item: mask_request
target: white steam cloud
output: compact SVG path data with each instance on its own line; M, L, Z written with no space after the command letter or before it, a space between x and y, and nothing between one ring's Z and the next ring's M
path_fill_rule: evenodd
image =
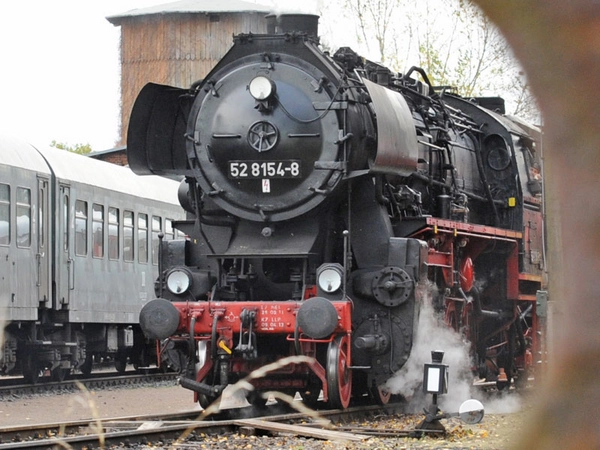
M278 15L281 14L319 14L319 12L322 8L323 4L322 0L310 0L302 2L299 2L293 5L289 2L282 2L271 0L269 5L272 9L272 12Z
M449 378L448 393L438 397L438 403L441 409L446 412L457 412L461 403L470 398L475 398L481 401L482 391L476 392L472 387L474 378L472 371L473 363L469 350L469 344L461 335L450 328L433 308L429 289L424 289L427 293L420 307L417 330L410 357L404 367L394 375L386 384L393 394L402 394L408 400L408 409L414 412L422 412L424 406L430 405L431 399L422 392L424 364L431 363L431 350L440 350L444 352L443 364L449 365Z

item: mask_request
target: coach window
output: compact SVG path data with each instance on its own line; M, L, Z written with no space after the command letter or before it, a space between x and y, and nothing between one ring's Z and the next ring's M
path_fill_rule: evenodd
M113 207L109 207L108 212L108 255L109 259L115 260L119 260L119 210Z
M63 193L63 226L62 224L63 230L63 248L64 252L68 252L69 248L69 232L70 228L69 226L70 222L69 217L70 206L69 202L70 200L69 195Z
M88 227L88 207L87 202L81 200L77 200L75 206L75 254L79 256L87 256L88 235L87 231Z
M31 243L31 190L27 188L17 187L16 211L17 219L16 223L17 241L17 247L30 247Z
M174 238L174 231L172 223L172 219L165 218L165 230L164 232L165 236L165 240L173 240Z
M104 205L93 204L92 213L92 232L93 256L99 258L104 256Z
M10 219L10 186L6 184L0 184L0 245L9 245L10 243L11 220Z
M46 197L47 183L41 183L43 184L38 186L38 219L37 217L38 224L38 228L37 232L38 236L38 247L41 252L46 247L45 238L46 234L44 229L45 221L44 215L47 210Z
M156 266L158 263L158 251L159 241L158 236L162 229L162 218L157 216L152 216L152 263Z
M138 261L141 263L148 263L148 218L147 214L141 214L141 212L138 216Z
M130 262L134 262L134 212L125 210L123 213L123 255L124 261Z

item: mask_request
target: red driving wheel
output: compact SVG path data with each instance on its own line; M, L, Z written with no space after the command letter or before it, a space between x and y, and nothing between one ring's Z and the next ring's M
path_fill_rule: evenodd
M332 408L339 408L343 409L348 407L351 399L352 374L349 368L350 364L349 358L350 344L350 339L348 335L341 335L336 337L329 345L327 353L327 362L326 366L329 404Z

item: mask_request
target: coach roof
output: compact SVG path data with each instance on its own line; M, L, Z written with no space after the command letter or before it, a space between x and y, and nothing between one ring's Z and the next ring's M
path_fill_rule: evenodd
M10 136L0 135L0 164L12 167L45 174L50 174L50 169L47 163L40 153L30 144Z
M178 182L158 176L139 176L133 173L129 168L94 159L66 151L53 148L39 148L38 150L48 162L55 176L60 180L67 180L100 188L137 196L141 198L148 198L170 203L178 204L177 194Z

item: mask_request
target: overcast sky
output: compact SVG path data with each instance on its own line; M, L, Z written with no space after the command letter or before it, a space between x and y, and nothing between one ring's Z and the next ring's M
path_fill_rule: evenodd
M106 21L106 16L118 14L134 9L169 3L169 0L14 0L3 3L0 9L0 133L16 136L35 145L48 146L53 140L71 145L89 143L95 152L112 148L118 137L119 111L119 28ZM298 3L290 0L259 0L262 4ZM302 2L306 13L315 7L315 1Z

